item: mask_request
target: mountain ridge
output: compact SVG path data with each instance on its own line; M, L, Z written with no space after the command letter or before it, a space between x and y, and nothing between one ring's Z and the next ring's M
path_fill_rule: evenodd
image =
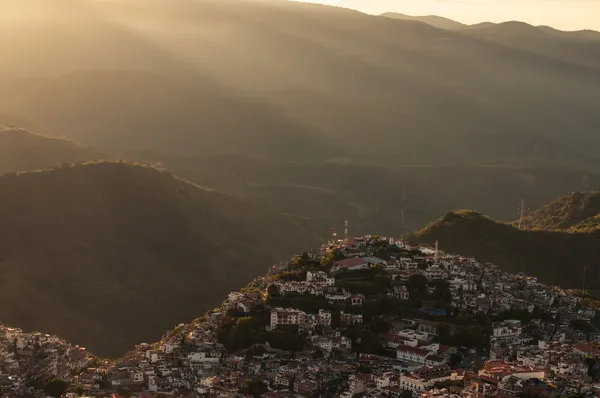
M196 186L152 168L121 162L97 162L49 170L0 176L0 198L3 203L0 213L0 317L3 322L31 330L43 330L84 345L100 356L117 355L139 341L156 339L163 331L215 305L228 292L243 285L280 258L318 244L321 235L314 226L297 217L283 216L257 205L241 202L231 196Z
M493 26L525 26L543 31L549 33L565 37L569 36L580 39L600 40L600 31L588 29L564 30L545 25L535 25L524 22L518 21L490 22L486 21L472 24L466 24L446 17L435 15L422 15L416 16L395 12L386 12L379 15L394 19L419 21L441 29L454 30L481 28L489 28Z
M35 133L23 128L0 126L0 173L23 171L58 167L65 163L75 163L101 160L107 156L101 151L85 147L64 138L51 137Z
M591 277L588 288L594 290L600 289L597 279L600 274L600 233L587 233L562 231L528 230L518 229L508 223L496 222L478 212L466 210L450 212L409 237L409 241L416 244L423 243L434 244L437 240L442 250L468 256L491 262L511 272L524 272L538 277L547 283L573 288L580 288L583 276L583 269L587 266L587 277Z
M577 229L580 224L585 225L586 220L590 219L600 214L600 192L574 192L567 195L562 196L538 209L526 215L523 219L524 226L531 229L556 230L568 230L573 228Z

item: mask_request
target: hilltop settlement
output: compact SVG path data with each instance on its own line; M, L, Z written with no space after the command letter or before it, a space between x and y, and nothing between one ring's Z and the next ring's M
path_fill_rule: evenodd
M409 247L399 239L365 236L334 241L273 266L266 275L257 278L239 292L231 292L221 305L189 324L182 324L165 334L157 344L142 343L118 360L99 360L80 347L71 345L54 336L0 326L0 396L42 396L159 396L192 397L208 396L287 397L510 397L600 397L600 317L597 303L582 291L567 290L542 284L533 276L506 273L492 264L438 251L437 247Z

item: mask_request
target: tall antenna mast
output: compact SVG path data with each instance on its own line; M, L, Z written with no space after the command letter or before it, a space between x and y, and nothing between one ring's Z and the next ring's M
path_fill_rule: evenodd
M344 228L345 240L345 245L349 244L348 243L348 229L349 221L347 220L346 219L344 223L345 229Z
M404 207L406 199L406 192L404 186L402 189L402 200L401 219L401 223L403 224L405 220L405 212Z
M586 192L590 191L590 177L587 173L583 175L583 181L584 191Z
M436 265L438 264L439 252L439 243L436 239L435 247L434 264Z
M336 228L332 228L331 230L332 232L333 243L334 245L337 241L337 232Z
M520 229L524 228L524 224L525 208L525 200L523 199L521 199L520 206L520 216L518 226L519 230Z

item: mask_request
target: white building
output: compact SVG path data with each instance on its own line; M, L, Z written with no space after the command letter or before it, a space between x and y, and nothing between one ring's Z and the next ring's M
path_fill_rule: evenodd
M399 388L413 392L414 395L431 388L438 382L442 382L448 380L461 380L463 376L459 376L451 371L449 367L445 366L440 366L436 367L431 367L423 368L408 374L402 374L400 377L400 381Z
M190 367L195 370L202 369L208 369L213 368L220 363L221 355L218 351L210 351L208 352L195 352L188 354L188 359L190 362Z
M397 348L397 360L407 361L425 364L426 363L426 359L428 355L433 354L431 351L417 347L413 347L405 345L399 345Z
M306 282L317 284L325 286L334 286L335 284L335 278L333 277L328 276L325 272L321 271L315 272L315 273L308 271L307 274L306 278Z
M498 339L507 339L511 338L518 337L522 334L522 326L521 321L517 320L508 320L506 321L493 323L493 338Z

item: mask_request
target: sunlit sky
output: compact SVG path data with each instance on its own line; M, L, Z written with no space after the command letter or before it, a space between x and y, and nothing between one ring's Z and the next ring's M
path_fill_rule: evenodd
M566 30L592 29L600 31L600 0L301 0L308 2L340 6L359 10L367 13L378 14L390 11L413 15L437 15L446 17L469 24L487 21L498 22L517 20L526 22L536 25L547 25Z

